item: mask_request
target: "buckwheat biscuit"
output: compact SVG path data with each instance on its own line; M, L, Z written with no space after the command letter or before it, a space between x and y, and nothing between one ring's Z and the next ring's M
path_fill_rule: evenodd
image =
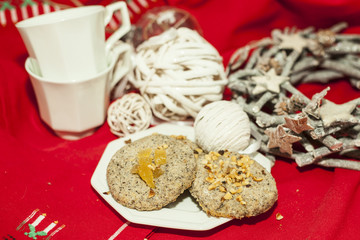
M247 155L241 155L237 153L226 152L211 152L208 154L200 154L197 163L197 174L190 190L191 195L196 199L201 207L207 214L218 217L235 218L239 219L258 215L270 209L277 200L278 194L275 181L271 174L263 167L255 161L250 159Z
M188 143L182 140L179 140L174 137L160 134L153 134L130 143L124 146L114 154L107 168L107 180L110 192L113 198L118 202L126 207L141 210L154 210L159 209L176 200L178 196L191 186L196 174L196 163L193 151ZM154 151L159 148L165 150L166 154L166 163L158 166L161 172L160 176L156 177L155 171L153 180L154 186L150 187L148 183L140 177L140 174L134 173L139 165L139 153L143 150L149 150L154 158Z

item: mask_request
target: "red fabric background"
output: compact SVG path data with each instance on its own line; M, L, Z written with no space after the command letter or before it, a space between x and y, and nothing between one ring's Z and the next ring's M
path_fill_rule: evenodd
M18 239L30 239L22 232L16 231L16 227L36 208L46 213L49 218L67 226L53 238L56 239L108 239L126 220L114 211L97 194L90 185L90 178L108 142L116 138L105 124L98 129L94 135L77 141L67 141L54 136L50 129L41 121L31 83L23 66L28 54L18 33L13 25L0 28L0 237L5 238L10 235ZM158 240L169 239L253 239L360 239L360 172L341 169L328 169L312 166L299 169L294 162L278 160L272 170L278 186L279 198L275 206L268 212L260 216L248 219L232 221L209 231L191 231L167 229L160 228L150 239ZM328 27L340 21L347 21L350 25L348 32L360 33L360 2L356 0L260 0L256 1L222 0L169 0L167 4L187 10L196 17L202 28L204 37L219 50L226 64L232 54L236 49L253 40L268 36L273 28L281 28L295 26L302 28L309 26ZM337 103L342 103L360 96L360 91L352 88L347 80L331 83L327 98ZM131 224L114 239L143 239L153 227ZM297 87L309 97L325 88L322 84L308 84ZM285 217L279 221L275 219L276 213L280 213ZM97 1L82 1L87 4L101 4Z

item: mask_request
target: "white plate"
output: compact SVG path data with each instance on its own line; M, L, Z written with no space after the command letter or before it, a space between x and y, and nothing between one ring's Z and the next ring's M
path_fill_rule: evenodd
M116 211L129 221L135 223L176 229L197 230L208 230L223 224L231 220L227 218L222 218L210 217L204 212L201 209L189 192L185 191L177 200L177 201L159 210L151 211L139 211L125 207L115 201L110 194L103 194L109 191L106 179L106 169L112 157L121 147L125 145L125 141L130 139L134 141L154 133L158 133L170 135L185 135L189 140L194 140L194 132L193 127L168 124L162 124L155 127L150 128L144 131L133 134L131 136L117 139L108 144L97 166L91 179L91 184L93 187L105 201L109 203ZM256 153L250 156L263 165L270 173L271 165L271 161L259 153Z

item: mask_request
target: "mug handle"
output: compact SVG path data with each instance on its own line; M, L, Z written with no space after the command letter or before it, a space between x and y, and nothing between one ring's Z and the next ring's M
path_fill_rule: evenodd
M133 66L131 58L132 48L130 45L119 40L111 50L112 51L116 58L118 58L114 68L111 85L110 84L110 89L113 89L118 82L130 71L131 71ZM122 60L121 58L120 58L122 54L123 54Z
M106 26L110 21L115 11L120 10L121 14L121 26L106 40L106 44L105 49L106 49L106 53L108 53L114 44L122 37L128 32L130 31L131 27L130 19L127 6L125 2L124 1L120 1L107 5L105 8L105 12L104 25Z

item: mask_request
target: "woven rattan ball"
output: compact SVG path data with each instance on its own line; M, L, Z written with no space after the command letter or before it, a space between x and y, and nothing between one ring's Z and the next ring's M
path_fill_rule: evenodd
M111 103L108 109L107 114L107 121L111 132L117 136L121 137L138 132L144 130L148 128L150 124L152 119L152 115L150 107L141 95L134 93L129 93L124 95L120 98Z

